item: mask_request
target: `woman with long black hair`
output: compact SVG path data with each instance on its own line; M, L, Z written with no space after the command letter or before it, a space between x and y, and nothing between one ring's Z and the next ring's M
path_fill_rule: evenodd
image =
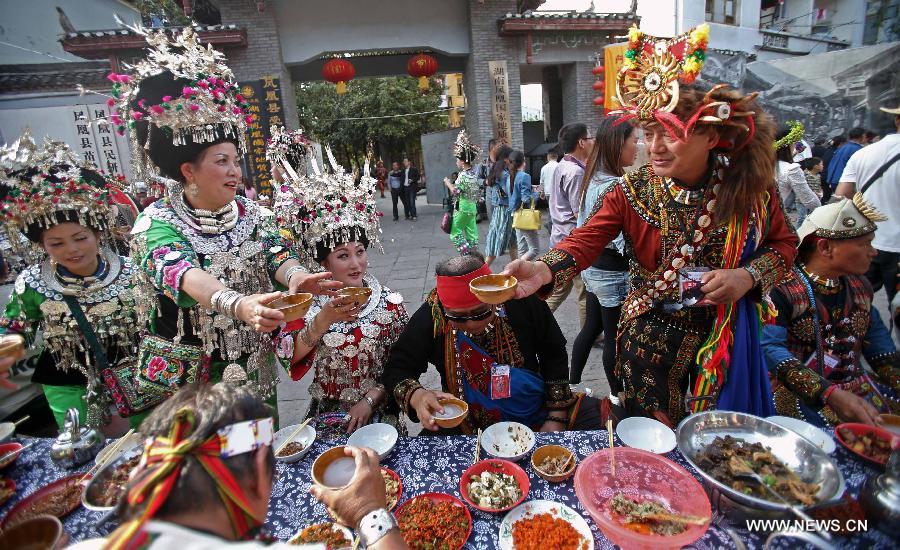
M510 259L513 260L517 258L517 252L512 225L512 218L508 210L510 191L510 185L508 159L513 149L505 145L501 145L498 149L486 183L490 189L489 196L492 206L491 219L485 245L485 260L488 267L495 258L509 251Z

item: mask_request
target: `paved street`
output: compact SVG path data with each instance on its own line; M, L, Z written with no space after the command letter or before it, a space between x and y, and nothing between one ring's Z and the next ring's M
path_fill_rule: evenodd
M417 207L418 221L392 222L390 198L378 199L379 209L387 214L382 219L384 255L370 248L369 259L369 269L383 283L404 296L406 305L411 315L422 303L425 297L435 287L434 270L437 263L455 254L448 236L440 230L440 222L443 212L440 205L426 204L423 194L418 197ZM312 376L311 371L303 380L282 382L278 389L280 422L284 426L301 420L308 407L308 386ZM568 349L571 354L571 346L580 328L574 294L556 311L556 317L568 342ZM601 349L593 348L583 376L583 383L594 390L595 394L605 395L608 390L601 363ZM421 380L424 385L437 388L439 384L437 371L431 366ZM482 244L487 231L488 221L477 224ZM500 271L508 260L507 256L495 261L492 267L496 271ZM548 241L548 234L542 230L541 245L546 248ZM418 432L419 427L410 426L412 432ZM286 374L282 374L282 380L289 380Z

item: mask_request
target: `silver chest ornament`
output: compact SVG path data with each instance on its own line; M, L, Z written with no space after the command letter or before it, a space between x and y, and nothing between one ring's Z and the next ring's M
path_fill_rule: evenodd
M103 447L103 437L98 431L81 425L79 414L77 408L69 408L65 416L64 428L51 447L50 455L53 461L60 466L66 468L74 468L93 459Z

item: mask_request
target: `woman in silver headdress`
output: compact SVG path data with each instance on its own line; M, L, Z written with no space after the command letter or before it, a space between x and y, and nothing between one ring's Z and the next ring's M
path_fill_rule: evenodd
M112 250L115 192L113 181L85 165L64 143L47 141L39 148L26 132L16 143L3 151L0 190L0 217L13 242L19 242L18 236L24 234L34 245L35 261L18 276L10 299L0 320L0 336L10 353L0 352L0 383L7 388L11 385L5 379L14 363L24 357L26 340L29 345L42 335L45 349L38 357L32 381L41 386L58 425L62 428L67 410L75 407L83 421L112 435L127 428L122 420L115 423L110 411L114 396L103 380L109 369L121 366L130 367L136 348L138 328L132 291L133 273L131 261Z
M148 58L137 65L134 77L112 74L113 93L119 100L119 114L114 121L121 131L130 126L134 158L149 157L135 167L140 172L158 172L167 190L166 196L143 211L132 230L132 254L139 267L140 311L150 333L142 340L134 383L120 390L127 407L139 411L155 406L187 381L221 379L226 372L228 378L247 379L262 398L273 397L277 380L269 339L261 334L277 328L284 314L265 305L282 295L274 287L320 291L329 287L320 281L328 274L310 275L278 233L272 219L253 202L235 194L242 175L240 161L246 150L246 128L254 119L246 113L247 105L220 53L203 47L190 27L171 39L163 32L146 35L152 51Z
M386 393L384 386L378 382L391 347L406 326L408 319L402 296L383 285L368 270L368 250L371 244L379 244L380 229L374 196L376 180L370 177L367 165L358 184L334 160L327 149L334 173L321 172L310 155L313 175L306 175L305 161L299 166L302 154L289 155L291 150L306 150L304 141L298 138L283 140L281 131L275 131L269 149L271 157L285 181L280 187L276 207L279 225L293 231L297 242L315 262L313 269L325 269L343 288L336 297L317 296L304 318L283 325L276 339L276 352L294 380L300 380L310 370L315 374L309 391L313 399L309 412L311 416L334 412L345 412L348 434L374 420L393 424L402 430L397 415L385 415ZM278 141L296 144L276 151Z

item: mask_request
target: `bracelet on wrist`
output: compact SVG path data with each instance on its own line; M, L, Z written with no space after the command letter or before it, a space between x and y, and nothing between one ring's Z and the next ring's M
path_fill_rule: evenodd
M372 412L375 412L376 408L376 404L373 398L367 395L364 395L363 398L368 404L370 407Z
M824 391L822 395L822 401L823 405L828 405L828 400L833 392L839 387L835 384L833 384Z
M303 274L309 273L307 269L300 265L296 265L287 269L285 273L285 286L290 286L290 281L293 276L298 273L305 273Z

